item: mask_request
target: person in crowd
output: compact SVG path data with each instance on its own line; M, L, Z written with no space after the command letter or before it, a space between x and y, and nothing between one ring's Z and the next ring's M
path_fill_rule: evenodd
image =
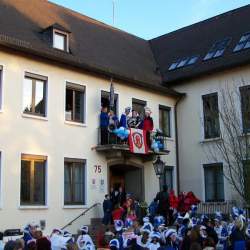
M131 128L140 128L141 126L142 121L137 111L136 110L132 110L132 115L133 116L129 117L128 122L128 127Z
M20 243L16 241L11 241L13 240L9 241L5 244L5 245L3 249L6 250L23 250L22 245L20 245Z
M162 191L158 193L155 199L158 201L158 214L163 216L165 219L165 223L169 222L168 221L169 211L170 204L169 200L168 187L167 185L164 185Z
M112 209L113 205L108 194L107 195L106 193L105 198L103 202L103 210L104 216L102 222L105 225L111 224L112 218Z
M42 230L39 227L36 231L35 235L36 241L36 246L37 250L51 250L51 243L48 239L48 238L43 236Z
M203 240L200 233L200 226L196 226L191 229L189 229L187 230L183 240L180 245L180 249L183 250L189 250L194 243L197 244L202 248L202 246Z
M177 234L176 230L172 229L168 229L170 230L167 230L165 234L166 242L166 248L164 249L169 250L179 250L179 244L177 236Z
M129 118L130 111L131 113L131 109L130 107L126 107L125 110L125 111L121 116L119 124L120 127L128 128L128 121L130 117Z
M243 218L238 217L235 221L235 228L230 236L231 249L234 250L238 250L245 249L246 247L246 239L244 227L244 223L242 219Z
M133 223L134 234L136 235L140 235L141 234L140 231L140 224L138 220L135 220Z
M33 241L36 242L35 236L36 232L36 231L38 227L37 223L33 222L32 222L28 224L27 224L25 228L24 229L24 234L23 239L25 243L25 245L24 250L27 250L28 248L28 244Z
M143 122L143 127L142 127L146 132L146 142L149 149L151 146L151 132L153 131L154 125L153 120L151 116L151 112L150 108L146 107L145 108L145 116Z
M156 199L154 199L150 204L148 210L149 208L149 215L151 220L154 220L152 219L156 216L158 208L158 203Z
M121 185L119 188L118 195L118 199L117 197L118 200L118 204L119 202L120 206L123 206L126 201L126 193Z
M102 107L100 117L100 129L101 141L101 145L105 145L108 144L108 135L109 119L108 111L107 107Z
M119 250L120 248L120 244L118 240L119 239L112 239L109 244L110 249L113 250Z
M148 247L149 249L150 250L158 250L160 247L160 240L161 236L159 232L153 232L153 234L152 232L150 236L151 240L151 244L150 242Z
M205 229L207 234L207 238L208 237L212 238L216 246L218 243L218 236L214 229L214 223L210 220L208 219L210 218L204 218L203 221L203 225L204 225L206 229Z
M3 250L4 248L3 237L4 235L1 231L0 234L0 250Z
M112 218L114 222L117 220L122 220L124 216L125 210L124 211L123 207L122 207L118 204L120 203L116 204L114 209L112 213Z
M159 214L157 214L153 219L153 225L155 229L158 229L159 226L165 224L165 218Z
M150 234L151 232L149 228L147 227L142 227L141 231L141 235L136 237L136 247L134 247L138 250L142 250L149 249L149 246L151 242Z
M146 228L150 230L151 231L155 230L154 229L154 228L151 222L150 223L150 218L147 216L143 218L143 224L142 228Z
M88 233L89 233L89 231L88 226L84 226L80 228L81 233L82 234L78 236L77 241L77 243L76 241L79 250L91 250L89 249L94 250L95 248L95 246L92 240L92 239Z
M213 239L214 238L208 237L205 239L204 238L203 245L203 250L215 250L215 247L216 245Z

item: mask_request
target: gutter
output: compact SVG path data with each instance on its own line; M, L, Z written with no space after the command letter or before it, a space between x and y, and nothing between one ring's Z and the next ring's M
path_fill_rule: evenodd
M175 113L175 134L176 150L176 168L177 184L177 195L179 194L180 190L180 176L179 172L180 174L179 157L179 147L178 130L178 126L177 111L177 107L179 103L185 95L186 94L182 94L177 100L174 107Z

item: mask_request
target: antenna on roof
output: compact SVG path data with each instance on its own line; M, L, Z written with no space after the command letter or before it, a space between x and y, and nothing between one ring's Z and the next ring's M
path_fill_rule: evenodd
M113 10L113 27L115 24L115 0L112 0Z

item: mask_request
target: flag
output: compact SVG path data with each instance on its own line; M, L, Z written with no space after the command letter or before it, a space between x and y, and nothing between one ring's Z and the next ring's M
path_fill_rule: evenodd
M132 128L130 128L129 141L130 150L132 153L143 154L147 154L148 152L148 148L146 142L146 131L144 130Z
M113 82L111 78L110 90L110 94L109 98L110 104L110 109L113 110L115 102L115 96Z

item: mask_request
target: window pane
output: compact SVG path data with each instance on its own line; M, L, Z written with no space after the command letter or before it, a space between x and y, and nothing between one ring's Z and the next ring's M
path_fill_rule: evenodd
M65 50L66 46L66 35L61 34L57 33L55 33L54 36L54 48L60 49L61 50Z
M28 78L25 78L24 80L24 84L23 101L23 112L32 112L32 79Z
M74 190L73 199L75 203L79 203L83 204L84 202L84 171L83 164L79 163L75 163L74 166L73 176L74 184L73 182L74 188Z
M84 93L79 91L75 91L75 120L83 123L84 121Z
M73 160L71 163L68 159L67 161L65 161L64 182L64 203L67 205L73 205L75 204L80 205L84 205L85 203L85 163L83 162L77 162Z
M244 180L245 186L244 184L245 188L245 196L247 201L250 202L250 161L245 161L244 164Z
M165 136L169 137L171 136L170 131L170 110L166 109L168 108L163 109L165 108L160 108L159 111L159 127L165 135Z
M146 102L140 101L142 102L134 100L132 102L132 110L133 110L137 111L141 119L143 119L145 114L145 112L144 107L146 106Z
M204 167L205 181L205 196L206 201L224 201L224 183L223 172L223 168L222 164L214 165L207 165Z
M65 119L69 121L72 121L73 119L73 90L71 89L66 89L66 95L65 110Z
M201 97L203 98L204 126L204 135L205 139L214 138L219 137L220 135L219 117L218 100L218 95L216 94L210 94L212 95L208 95Z
M110 92L105 91L101 91L101 107L107 107L108 109L108 113L110 110ZM118 116L118 94L115 94L114 101L114 105L113 110L116 116L117 114Z
M71 167L69 163L65 163L64 176L64 196L65 204L67 204L71 202L71 194L72 192L70 182L71 184Z
M36 81L36 85L35 102L35 113L42 114L44 115L45 113L45 95L44 97L45 91L45 82L37 80Z
M34 203L40 204L41 205L45 205L45 162L36 162L35 160L34 165L34 188L33 195L34 195L33 199Z
M31 174L31 162L29 161L22 160L21 163L21 204L27 204L31 202L31 196L30 198L31 189L30 191L31 183L31 178L30 180Z
M241 94L241 105L242 113L243 131L245 132L249 132L250 130L250 86L246 87L242 87L240 90Z

